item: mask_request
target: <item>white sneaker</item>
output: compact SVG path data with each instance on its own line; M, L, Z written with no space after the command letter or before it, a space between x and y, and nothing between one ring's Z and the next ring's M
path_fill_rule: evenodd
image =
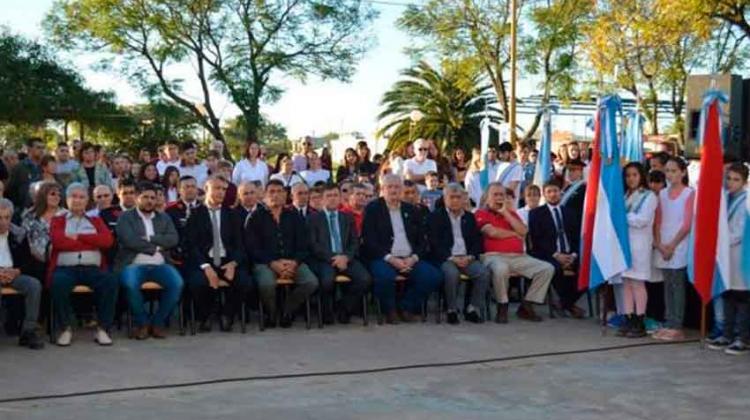
M70 346L72 339L72 329L68 326L58 337L56 343L59 346L64 346L62 347Z
M112 340L106 331L98 327L94 335L94 341L100 345L103 346L107 346L112 345L113 341Z

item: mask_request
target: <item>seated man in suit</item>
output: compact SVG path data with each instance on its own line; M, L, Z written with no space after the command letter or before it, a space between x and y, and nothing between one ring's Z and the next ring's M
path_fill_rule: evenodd
M185 230L187 283L190 293L196 304L201 331L206 332L211 330L211 314L220 280L226 281L231 288L227 292L227 301L220 319L220 327L222 331L231 331L235 314L239 312L242 301L250 290L251 281L242 239L242 226L235 211L223 205L228 183L222 176L210 176L205 185L206 195L205 205L197 207L192 211Z
M476 212L477 223L484 238L483 244L485 253L482 257L482 262L489 267L498 304L495 323L508 323L508 280L512 272L533 280L517 311L517 316L522 319L538 322L542 320L534 311L533 304L540 304L544 302L555 269L548 263L526 255L524 251L524 239L527 229L520 217L512 208L513 203L506 193L506 188L500 182L493 182L488 185L486 202L487 208Z
M113 323L115 303L117 301L118 283L116 277L107 270L107 254L114 242L112 233L101 218L85 216L85 210L89 200L88 188L82 183L72 182L66 190L67 214L53 217L50 222L50 239L52 250L49 262L51 272L51 298L54 307L56 326L62 330L55 343L60 346L70 346L72 337L73 310L71 304L71 293L76 285L85 285L93 289L98 323L94 339L100 345L105 346L113 344L108 332Z
M179 194L179 200L172 203L166 208L165 212L171 219L179 237L179 245L171 250L171 256L179 266L184 267L183 263L186 255L184 242L186 238L185 228L192 211L202 204L198 200L198 193L197 180L192 176L187 175L180 177L178 186Z
M359 248L359 240L352 216L339 210L340 202L340 193L338 187L334 185L327 185L324 190L324 209L310 217L309 224L311 243L310 248L316 263L313 268L318 277L324 304L323 318L325 323L332 324L333 320L332 301L334 289L334 281L336 274L342 273L352 280L344 285L344 293L338 315L339 322L345 324L349 322L350 315L355 312L362 296L367 292L371 279L369 274L362 264L356 259Z
M14 208L12 202L5 198L0 198L0 285L14 289L24 297L24 317L18 344L31 349L40 349L44 348L44 342L37 332L37 322L41 300L42 288L39 280L29 275L30 268L33 263L27 238L23 229L11 224Z
M450 324L459 324L457 294L461 274L467 275L472 282L472 294L471 301L466 310L464 317L467 321L478 323L483 322L481 314L490 279L490 272L479 260L482 249L482 237L473 214L464 210L465 198L465 191L459 183L451 183L446 186L443 193L444 207L439 207L427 218L428 236L431 253L431 260L440 267L443 273L445 296L448 313L447 317Z
M135 327L131 335L138 340L146 339L150 336L161 339L166 337L165 322L179 301L183 286L183 279L172 264L168 251L179 243L178 234L169 215L155 211L156 197L156 185L147 181L142 181L137 186L136 208L127 211L120 216L116 230L118 248L113 272L119 273L120 283L125 291L132 314ZM157 312L149 319L145 310L141 287L146 280L158 283L162 288Z
M429 295L440 287L442 276L439 270L423 260L426 255L426 241L421 220L415 206L401 201L403 182L400 176L392 174L382 176L381 183L382 197L370 203L365 211L362 240L363 256L369 260L370 271L374 279L374 294L380 303L381 311L386 314L386 323L397 324L396 291L396 276L401 275L407 277L406 290L400 304L401 310L398 314L403 321L411 322L416 319L422 305Z
M261 185L260 181L244 181L239 185L238 190L239 202L237 208L238 213L243 224L243 228L245 229L250 219L257 210L259 205L262 207L262 205L259 201L262 195Z
M547 204L536 208L529 212L529 254L553 265L555 270L552 282L559 297L562 309L576 318L584 317L584 311L575 305L576 302L581 295L577 288L577 280L575 275L565 275L566 272L577 272L578 263L578 257L575 250L579 249L579 237L575 229L574 222L575 216L572 211L561 205L560 190L559 184L552 180L544 185L543 192Z
M291 188L292 204L291 208L297 211L304 221L306 222L315 211L309 204L310 188L304 183L296 183Z
M280 326L288 329L293 323L295 311L317 290L318 280L305 262L309 255L307 231L302 217L298 211L284 206L286 197L283 183L278 180L270 180L266 185L265 196L266 209L258 210L251 219L246 230L246 242L253 245L249 251L254 264L253 273L266 312L264 322L267 327L275 327L276 301L276 282L278 278L293 279L295 284L293 289L283 304Z

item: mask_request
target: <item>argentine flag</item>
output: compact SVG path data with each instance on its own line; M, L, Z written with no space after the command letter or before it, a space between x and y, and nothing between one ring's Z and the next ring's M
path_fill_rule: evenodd
M549 179L552 173L551 154L551 144L552 140L551 123L551 113L558 113L559 107L556 105L547 105L540 108L539 111L543 118L543 128L541 142L537 159L534 171L533 184L541 188Z
M746 284L750 287L750 199L746 199L745 214L745 222L743 235L741 253L742 251L742 274Z
M715 90L709 90L705 95L701 115L699 137L701 149L700 177L698 181L695 202L695 215L689 240L688 263L688 275L704 303L721 294L729 286L730 247L726 195L723 187L724 183L721 104L728 102L725 93Z
M595 123L592 161L588 179L584 212L581 252L581 263L578 282L579 289L594 289L607 281L615 278L631 267L631 258L622 175L620 161L617 127L617 117L621 110L621 99L615 94L601 99L598 105Z
M627 124L625 128L625 134L623 139L622 154L625 162L643 162L643 125L645 121L645 117L635 109L627 114Z

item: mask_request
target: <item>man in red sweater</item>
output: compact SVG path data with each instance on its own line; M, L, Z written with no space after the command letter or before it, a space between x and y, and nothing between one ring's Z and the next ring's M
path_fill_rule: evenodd
M69 213L54 217L50 224L50 235L52 250L50 261L51 277L51 293L54 321L52 328L53 332L58 328L62 330L56 342L58 346L69 346L72 339L71 325L73 314L70 296L75 286L84 285L93 288L97 313L98 326L94 338L97 343L104 346L113 344L108 332L113 322L115 302L117 298L118 284L116 277L106 270L106 251L113 246L113 235L100 217L87 217L85 211L88 200L88 190L82 183L73 183L66 189L66 197Z

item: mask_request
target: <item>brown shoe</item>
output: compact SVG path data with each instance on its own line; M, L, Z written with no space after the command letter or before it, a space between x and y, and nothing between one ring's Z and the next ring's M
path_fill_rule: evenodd
M163 339L167 338L167 334L165 330L163 328L155 326L152 326L150 332L152 337L156 339Z
M536 314L531 303L527 302L523 302L519 307L516 313L518 318L534 322L541 322L542 318Z
M506 303L501 303L497 304L497 311L495 319L495 323L502 324L507 324L508 322L508 304Z
M386 314L385 319L385 323L388 324L394 325L399 324L398 316L397 315L396 311L393 311Z
M407 311L400 311L398 314L402 322L409 323L417 322L420 317Z
M144 340L148 338L149 338L149 330L147 326L143 326L139 327L135 327L131 333L131 338L134 338L138 340Z
M584 310L574 305L573 305L568 308L565 310L569 313L571 317L576 319L580 319L584 318L585 314Z

